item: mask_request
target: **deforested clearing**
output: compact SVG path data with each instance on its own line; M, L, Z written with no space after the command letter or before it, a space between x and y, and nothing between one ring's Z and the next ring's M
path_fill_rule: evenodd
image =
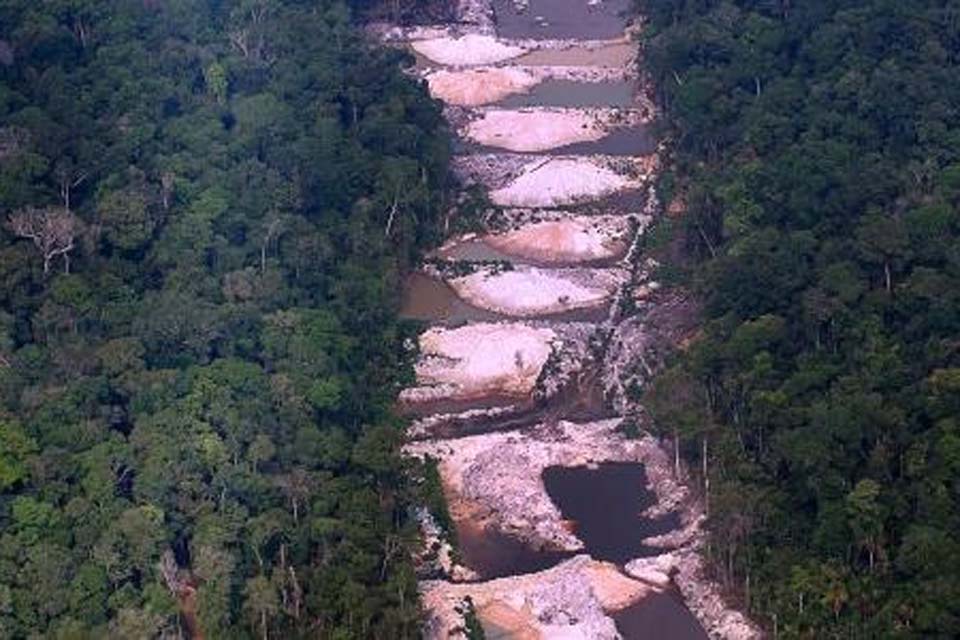
M630 179L608 168L597 164L588 159L561 158L530 163L517 178L502 188L492 191L490 195L491 201L496 205L512 207L545 207L569 205L582 200L602 197L635 185Z
M526 49L504 43L491 36L475 34L469 34L457 38L447 37L411 42L412 49L435 63L451 66L467 66L491 64L517 57L525 53Z
M457 71L439 70L428 75L426 79L432 96L449 104L460 106L477 106L497 102L510 95L526 92L540 82L538 78L525 70L513 68L486 68Z
M602 118L596 114L581 110L561 110L528 109L524 110L496 110L488 111L468 125L465 132L466 137L480 144L518 152L532 152L548 150L579 142L588 142L601 139L608 133Z
M552 330L511 323L479 323L453 329L434 327L422 334L419 341L421 356L415 368L419 387L407 390L401 395L408 401L437 398L429 390L434 387L445 398L474 398L489 394L525 395L532 391L542 368L550 354L556 334ZM492 344L497 344L496 350L488 347Z

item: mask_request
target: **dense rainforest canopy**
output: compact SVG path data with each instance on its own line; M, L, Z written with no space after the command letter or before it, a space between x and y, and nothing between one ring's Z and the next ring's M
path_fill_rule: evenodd
M405 637L417 634L418 605L407 546L409 492L396 454L401 432L389 408L404 373L402 341L407 330L395 320L398 274L433 237L449 148L437 104L399 71L400 53L370 48L351 21L350 7L333 0L4 0L0 13L0 637L113 638L176 637L184 624L208 638L282 637Z
M955 637L960 625L960 249L960 6L948 0L832 0L790 1L640 0L640 10L648 16L645 63L656 75L675 167L663 185L685 212L680 223L689 251L701 259L690 273L704 303L704 333L648 395L656 416L667 431L676 428L698 468L706 451L713 562L719 577L742 597L745 605L781 637Z

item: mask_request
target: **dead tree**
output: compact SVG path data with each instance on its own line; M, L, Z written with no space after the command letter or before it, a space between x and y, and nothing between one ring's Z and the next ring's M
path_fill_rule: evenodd
M69 212L71 209L71 199L73 190L82 184L90 175L86 172L76 172L70 169L69 166L61 166L56 170L61 200L65 209Z
M58 255L63 256L65 273L70 273L70 253L74 248L79 225L75 216L67 208L53 207L40 208L28 207L12 213L8 219L8 227L16 236L31 240L43 256L43 270L45 275L49 273L51 262Z

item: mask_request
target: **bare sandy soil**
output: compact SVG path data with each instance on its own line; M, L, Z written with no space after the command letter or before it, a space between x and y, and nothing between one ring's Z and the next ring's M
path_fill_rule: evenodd
M533 223L504 233L487 236L483 240L499 251L525 259L531 259L539 262L565 264L611 259L622 255L626 248L625 237L628 225L623 216L593 218L580 216Z
M491 192L490 199L497 205L515 207L551 207L567 205L592 198L599 198L636 185L631 179L588 159L562 159L532 163L510 184Z
M466 276L449 280L450 285L462 299L477 307L513 317L532 317L600 307L610 299L617 287L625 281L626 273L620 269L550 269L520 265L509 271L499 271L482 269Z
M459 71L440 70L429 74L426 78L431 95L449 104L461 106L477 106L497 102L510 95L526 92L541 81L538 76L523 69L505 67L497 68L470 69Z
M574 143L595 141L604 137L609 131L611 118L605 113L596 111L568 109L531 109L518 110L493 110L485 112L466 126L462 133L465 138L479 144L519 152L537 152L566 146Z
M525 48L503 42L490 35L469 34L458 37L447 36L424 40L418 40L411 43L411 47L418 53L435 63L450 66L471 66L492 64L515 58L527 52Z
M478 323L454 329L433 327L420 336L420 358L415 367L418 386L404 390L400 397L401 402L413 403L440 399L467 399L493 395L525 396L531 393L542 368L553 348L556 333L549 329L535 328L523 324L501 323ZM489 349L490 344L500 345L498 349Z

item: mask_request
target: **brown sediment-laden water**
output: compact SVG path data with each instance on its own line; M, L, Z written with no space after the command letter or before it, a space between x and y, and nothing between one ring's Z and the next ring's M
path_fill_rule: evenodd
M658 209L654 180L658 164L650 91L635 80L638 43L631 41L626 16L630 0L461 0L456 24L391 30L390 40L415 52L415 73L449 106L446 112L459 138L454 145L453 175L466 186L483 188L493 206L479 217L477 232L449 239L404 286L403 315L430 325L420 338L415 385L400 393L399 407L411 420L407 454L435 459L455 530L445 533L430 513L419 513L426 542L421 586L428 638L464 637L464 611L472 609L490 638L608 638L686 640L710 637L752 638L752 628L728 610L697 570L701 515L662 444L622 415L643 413L626 396L620 374L636 362L654 362L676 332L652 330L665 320L649 297L656 288L639 239ZM628 309L643 309L640 316L624 319Z

